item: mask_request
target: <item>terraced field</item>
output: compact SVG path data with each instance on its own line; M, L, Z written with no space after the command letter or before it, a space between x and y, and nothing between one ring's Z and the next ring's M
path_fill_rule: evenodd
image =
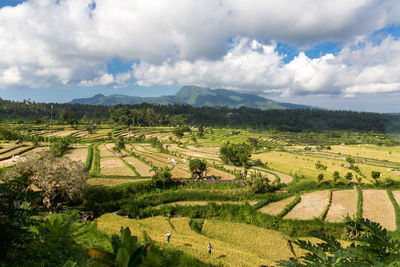
M329 190L317 191L309 193L301 194L301 201L294 206L283 218L288 219L310 220L315 218L319 218L326 212L325 221L332 222L341 222L347 214L351 217L357 214L358 193L357 190L340 190L332 192L331 204L329 201ZM362 216L371 220L379 223L388 230L392 231L396 230L396 215L395 210L386 190L369 189L367 190L362 190ZM260 212L266 213L272 215L277 215L283 211L293 200L294 196L275 202L271 203L259 209ZM393 191L393 195L397 204L400 204L400 191Z
M288 241L288 237L280 233L275 231L237 223L222 222L213 220L205 220L201 234L194 231L189 227L190 218L174 218L169 221L165 218L160 216L139 220L135 220L124 218L114 214L106 214L95 220L99 228L109 234L118 233L121 227L129 227L133 235L142 236L142 231L146 231L150 237L160 245L174 247L206 262L217 265L230 266L256 266L273 264L276 260L294 257ZM168 231L172 231L171 243L166 245L164 233ZM207 246L208 242L212 242L213 250L211 257L207 252Z

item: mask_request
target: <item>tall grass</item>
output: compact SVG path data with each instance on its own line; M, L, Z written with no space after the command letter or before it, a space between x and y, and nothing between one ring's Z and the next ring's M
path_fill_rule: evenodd
M93 158L93 144L90 144L88 147L88 152L85 165L85 170L88 171L91 169Z

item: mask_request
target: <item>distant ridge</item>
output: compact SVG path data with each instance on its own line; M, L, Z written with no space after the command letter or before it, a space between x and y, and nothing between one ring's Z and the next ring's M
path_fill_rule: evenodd
M232 108L246 107L257 108L262 110L279 109L310 109L315 108L310 106L287 103L277 102L254 94L242 93L224 89L212 89L194 86L184 86L174 95L155 97L143 97L114 94L109 96L105 96L102 94L98 94L92 97L88 98L73 99L70 103L73 104L85 104L111 106L119 104L137 104L145 102L153 104L159 104L163 105L172 104L188 104L195 107L208 106L226 106Z

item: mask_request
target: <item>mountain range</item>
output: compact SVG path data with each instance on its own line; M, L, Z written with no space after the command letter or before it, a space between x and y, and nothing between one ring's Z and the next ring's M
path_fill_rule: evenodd
M278 102L253 94L235 92L235 91L223 89L212 89L194 86L183 86L176 94L156 97L143 97L114 94L109 96L105 96L102 94L98 94L92 97L88 98L73 99L70 103L73 104L85 104L111 106L119 104L137 104L145 102L147 103L164 105L171 104L188 104L195 107L208 106L226 106L232 108L238 108L242 106L254 108L258 108L262 110L279 109L310 109L314 107L309 106Z

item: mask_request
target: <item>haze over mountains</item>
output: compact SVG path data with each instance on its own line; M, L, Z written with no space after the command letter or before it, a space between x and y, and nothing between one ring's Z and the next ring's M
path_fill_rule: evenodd
M73 99L70 103L73 104L86 104L111 106L119 104L137 104L145 102L155 104L167 105L168 104L188 104L195 107L208 106L226 106L232 108L237 108L242 106L254 108L258 108L263 110L278 109L308 109L313 108L309 106L278 102L253 94L246 94L224 89L212 89L194 86L184 86L176 93L177 94L157 97L143 97L114 94L109 96L105 96L102 94L98 94L92 97L88 98Z

